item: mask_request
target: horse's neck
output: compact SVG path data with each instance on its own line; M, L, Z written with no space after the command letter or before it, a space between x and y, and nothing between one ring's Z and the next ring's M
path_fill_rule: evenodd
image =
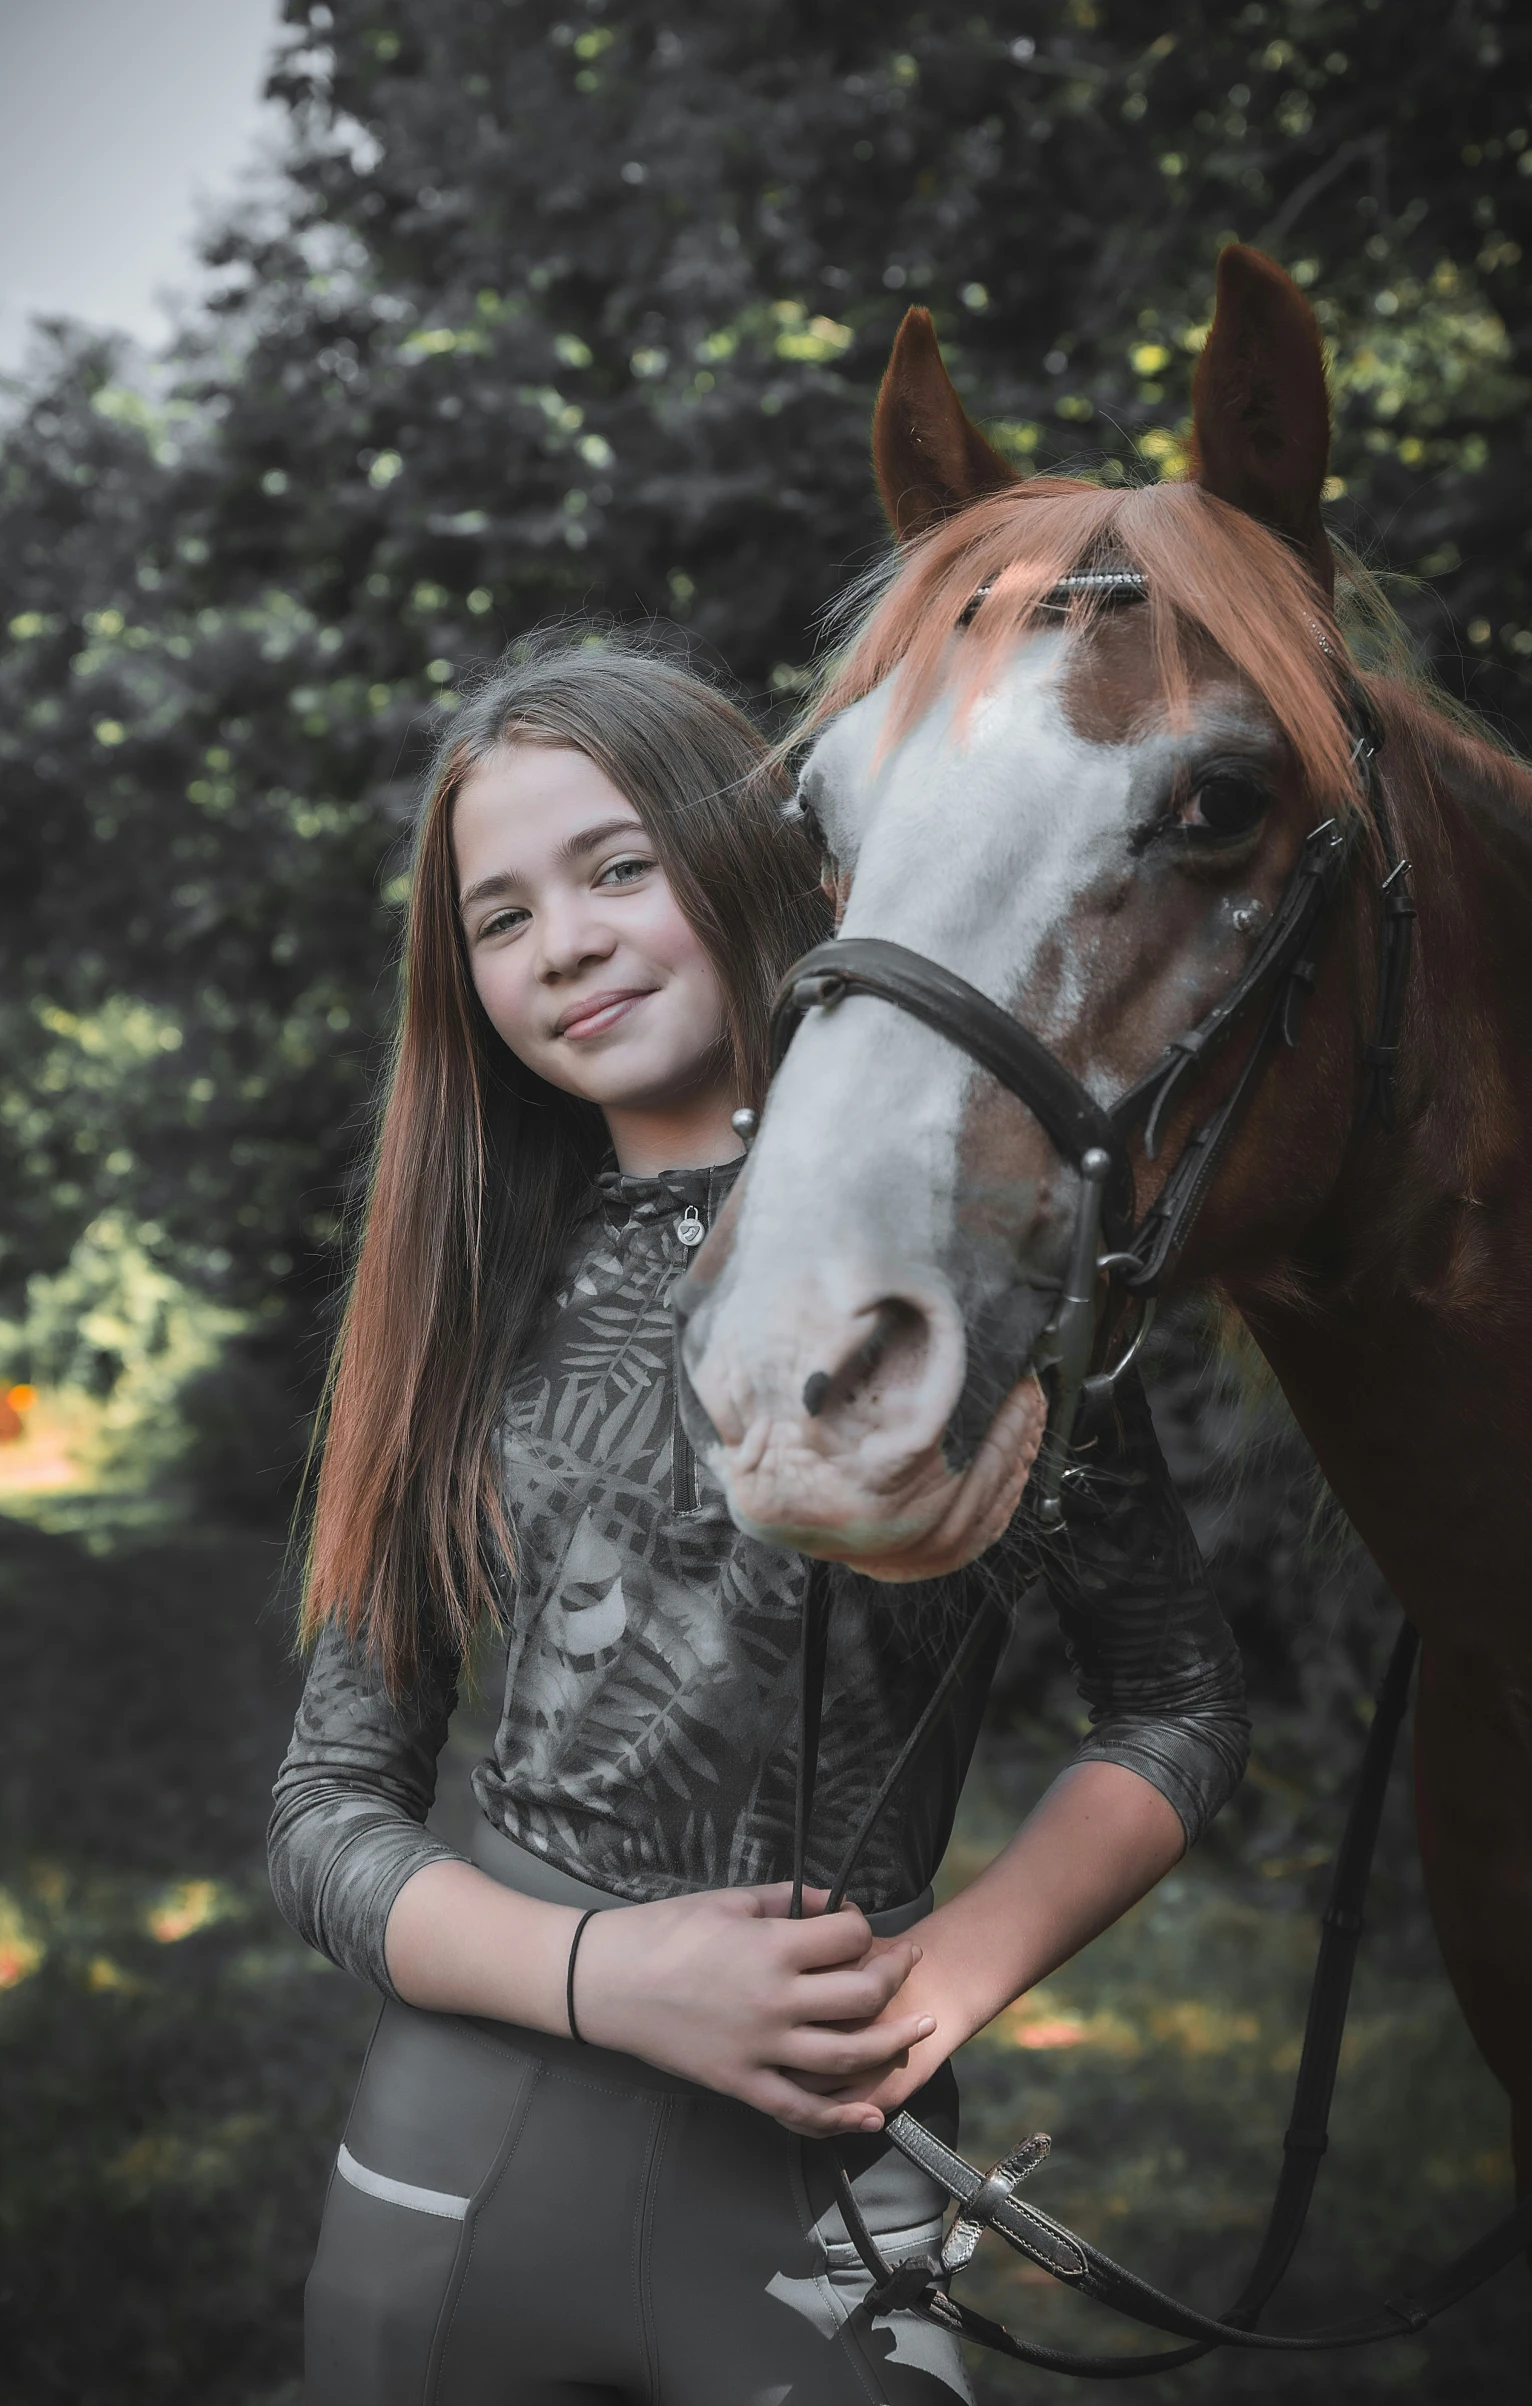
M1247 1300L1247 1314L1337 1494L1402 1599L1428 1628L1446 1617L1471 1642L1502 1646L1504 1628L1525 1622L1521 1500L1532 1458L1532 774L1405 704L1387 744L1391 803L1412 871L1418 918L1398 1073L1399 1129L1391 1135L1374 1126L1354 1141L1327 1225L1293 1263L1285 1302L1280 1279ZM1369 897L1352 920L1356 975L1364 993L1372 978L1377 908Z

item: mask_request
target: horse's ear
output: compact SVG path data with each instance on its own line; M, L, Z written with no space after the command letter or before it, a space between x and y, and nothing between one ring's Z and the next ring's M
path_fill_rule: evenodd
M1330 416L1320 335L1312 310L1294 282L1268 257L1243 245L1230 245L1219 255L1215 317L1193 383L1194 436L1191 475L1204 489L1239 508L1287 539L1304 557L1326 597L1334 591L1334 563L1318 506L1330 456Z
M882 382L873 421L873 459L880 496L891 527L900 540L910 540L971 501L1019 481L1016 471L995 451L969 419L945 369L929 311L911 307L903 320Z

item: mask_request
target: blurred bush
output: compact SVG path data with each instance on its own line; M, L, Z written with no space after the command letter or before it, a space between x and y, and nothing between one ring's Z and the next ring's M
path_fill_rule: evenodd
M212 1315L199 1328L244 1330L209 1476L254 1494L299 1453L391 990L402 837L424 742L470 669L532 620L585 606L673 616L779 705L801 690L815 616L883 541L865 468L868 410L894 328L910 301L930 306L967 399L1019 464L1088 463L1107 480L1180 472L1217 248L1237 234L1280 256L1313 295L1334 354L1336 522L1436 591L1405 589L1415 634L1459 688L1518 727L1532 647L1527 454L1530 19L1498 0L1399 13L1374 0L1274 0L1164 12L1135 0L1047 0L991 18L843 0L571 2L563 14L511 0L292 0L273 85L292 115L286 174L209 243L204 291L171 358L145 369L113 341L54 326L11 396L0 462L0 939L3 943L0 1306L19 1319L33 1277L102 1310L74 1250L108 1219Z
M27 1286L25 1315L20 1324L0 1330L0 1344L17 1372L62 1394L87 1396L102 1407L88 1419L81 1464L102 1484L153 1481L182 1464L191 1438L185 1411L192 1385L220 1366L226 1345L244 1330L245 1320L167 1270L155 1253L163 1231L131 1222L110 1209L85 1228L60 1273L34 1275Z

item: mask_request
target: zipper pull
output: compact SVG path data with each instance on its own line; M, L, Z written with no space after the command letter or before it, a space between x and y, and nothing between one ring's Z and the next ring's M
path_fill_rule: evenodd
M695 1205L689 1206L676 1225L675 1233L681 1244L689 1249L694 1248L703 1242L707 1233L706 1227Z

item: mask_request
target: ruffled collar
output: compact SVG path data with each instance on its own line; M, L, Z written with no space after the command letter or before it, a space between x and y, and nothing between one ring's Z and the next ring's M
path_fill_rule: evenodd
M709 1227L743 1167L743 1154L725 1163L697 1168L666 1170L649 1177L623 1173L613 1165L599 1172L597 1183L600 1205L609 1223L617 1227L665 1222L694 1208Z

